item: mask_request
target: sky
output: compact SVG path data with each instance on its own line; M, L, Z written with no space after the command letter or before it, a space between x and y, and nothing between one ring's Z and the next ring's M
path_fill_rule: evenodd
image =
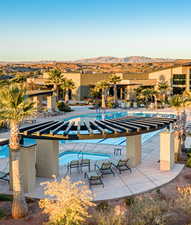
M191 0L131 0L5 0L7 1L0 0L0 61L28 61L51 60L63 61L66 60L74 60L82 58L104 56L126 57L127 56L141 56L171 58L191 58Z

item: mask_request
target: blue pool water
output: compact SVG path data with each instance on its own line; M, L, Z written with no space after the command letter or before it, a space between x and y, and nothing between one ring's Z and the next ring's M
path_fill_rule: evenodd
M78 160L82 158L82 154L79 152L63 152L65 153L61 153L59 159L59 164L62 165L68 164L70 161L74 160ZM83 153L83 159L88 159L96 161L97 160L106 160L110 158L111 156L109 154L105 154L89 153Z
M147 117L151 117L155 115L153 114L149 114L139 113L129 114L126 112L106 112L102 113L91 113L83 115L71 117L67 118L67 120L72 120L76 121L83 120L93 120L98 119L96 120L107 119L114 119L130 115L137 116ZM63 141L65 140L59 141L64 144L65 143L99 143L103 144L122 145L126 145L126 139L125 137L122 137L118 138L99 139L91 140L69 140ZM0 146L0 158L2 158L7 157L9 153L8 146L6 145L2 146ZM148 140L155 135L161 131L156 131L154 132L153 132L141 135L142 141L142 143L144 143ZM24 141L24 146L28 146L29 145L34 144L37 142L33 139L25 138ZM172 117L174 115L169 115L169 117ZM161 115L161 117L163 116L165 115Z

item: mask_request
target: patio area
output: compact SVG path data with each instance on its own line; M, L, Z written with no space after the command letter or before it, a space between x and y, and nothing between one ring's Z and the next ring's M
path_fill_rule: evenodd
M160 171L160 164L158 161L160 158L160 136L156 135L147 141L142 147L142 161L139 165L132 169L132 173L125 171L120 174L114 168L115 176L111 175L104 175L103 179L104 188L100 185L92 186L91 190L92 190L94 197L94 201L106 200L122 198L149 191L157 188L172 181L175 177L179 175L184 166L183 164L175 164L171 171ZM67 151L79 151L95 153L100 153L113 154L113 149L118 146L110 145L99 144L79 143L74 143L70 144L60 144L59 149L60 152ZM32 192L26 193L26 196L36 198L41 198L45 197L44 195L42 186L40 184L43 182L51 180L50 178L37 177L36 182L35 190ZM72 170L71 176L71 180L74 181L82 180L88 185L87 181L84 177L84 172L87 171L86 168L83 168L83 173L76 172L78 170ZM0 181L0 193L8 194L12 192L9 191L8 183L4 181ZM63 177L67 175L67 169L66 165L62 165L64 166L59 166L59 178ZM122 155L119 157L123 158L126 154L126 146L122 147ZM1 168L5 167L7 163L5 159L1 159ZM92 160L91 165L91 170L94 170L94 163Z

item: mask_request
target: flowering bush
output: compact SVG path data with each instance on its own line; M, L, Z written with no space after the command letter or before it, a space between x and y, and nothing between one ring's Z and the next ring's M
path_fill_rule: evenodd
M43 184L45 187L45 194L50 197L39 201L39 206L43 209L43 213L48 214L50 224L59 225L80 225L89 217L88 210L89 207L95 204L91 202L92 198L92 195L88 188L81 182L71 183L70 178L66 177L59 181L55 180L51 182L47 182Z

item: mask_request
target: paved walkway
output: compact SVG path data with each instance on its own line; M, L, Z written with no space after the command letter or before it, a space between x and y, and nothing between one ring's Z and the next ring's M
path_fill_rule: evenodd
M104 184L104 188L101 186L92 186L92 190L94 197L94 201L113 199L125 197L144 192L146 192L161 186L171 181L180 173L184 166L180 164L175 164L173 169L168 172L161 172L159 169L159 165L158 161L160 152L159 151L159 135L157 135L147 141L142 147L142 163L137 167L132 169L132 173L125 171L121 174L115 171L115 176L111 175L105 175L103 179ZM98 144L80 143L74 143L70 144L60 144L60 152L67 151L79 151L83 150L84 152L101 153L113 154L113 149L117 146L109 145ZM46 178L37 178L36 187L35 191L31 193L26 193L26 196L37 198L43 198L44 196L43 189L40 183L50 180ZM83 180L87 185L87 181L84 179L84 175L85 174L73 171L71 177L72 181ZM8 185L5 181L0 181L0 193L10 193L9 190ZM66 166L60 166L59 169L61 178L67 174ZM126 150L124 145L122 153L123 152L121 157L125 157ZM91 170L95 169L94 168L94 163L92 162ZM2 164L6 164L5 159L1 159L5 162Z

